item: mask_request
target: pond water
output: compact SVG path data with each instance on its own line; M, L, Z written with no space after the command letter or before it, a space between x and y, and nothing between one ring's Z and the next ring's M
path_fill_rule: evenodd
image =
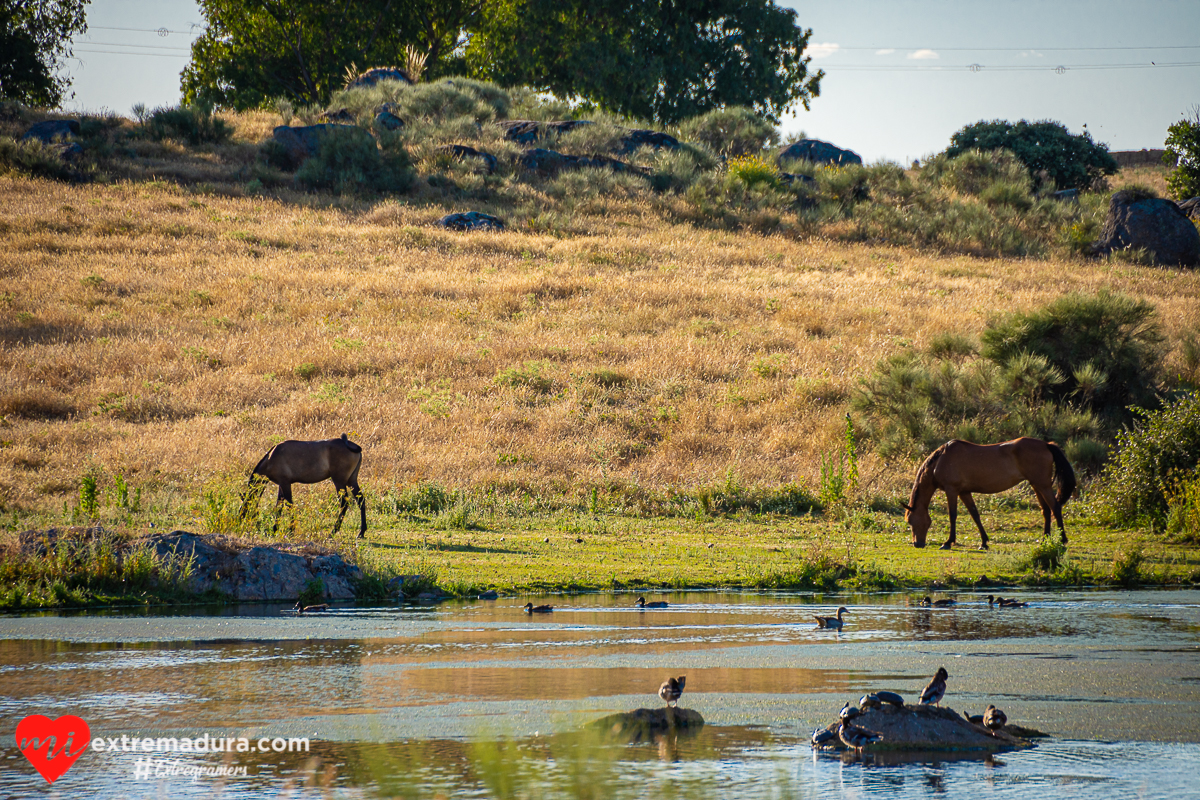
M431 606L342 607L298 618L279 605L164 612L0 615L0 796L113 797L808 797L830 794L855 797L1200 797L1200 591L1022 593L1029 608L1000 610L965 592L953 608L919 608L903 594L824 597L772 594L686 593L662 595L669 609L637 611L631 594L548 598L555 611L530 617L520 609L527 598ZM831 721L844 702L883 688L913 699L940 665L951 675L944 705L967 715L995 703L1012 722L1048 733L1035 749L986 757L977 754L852 757L811 751L810 731ZM587 733L586 723L613 712L662 706L656 688L668 674L688 676L681 706L701 712L707 724L697 733L629 743L601 740ZM49 786L16 748L15 726L29 714L79 716L106 745L83 753L66 774ZM141 753L119 739L202 738L309 738L309 752ZM810 615L830 612L839 604L851 608L843 632L816 630ZM189 769L239 767L233 776L191 775Z

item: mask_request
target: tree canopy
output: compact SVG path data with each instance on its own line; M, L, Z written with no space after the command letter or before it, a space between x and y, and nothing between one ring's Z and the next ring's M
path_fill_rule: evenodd
M482 4L482 0L347 0L335 3L324 0L199 0L207 30L192 44L192 60L181 75L185 103L203 102L239 109L258 107L279 96L300 103L323 103L346 82L346 69L398 65L404 60L404 48L409 44L427 54L427 69L435 75Z
M577 96L616 113L671 123L723 106L747 106L774 120L797 101L806 107L817 94L823 73L808 74L809 57L802 55L812 31L797 27L794 10L778 8L771 0L647 0L637 3L605 0L493 0L486 3L465 55L474 75L505 84L525 84L565 97Z
M32 106L55 107L61 103L69 85L69 78L58 73L63 60L71 55L70 44L71 38L86 31L85 8L87 0L0 0L0 98L18 101Z
M967 126L951 136L951 144L945 152L951 158L973 149L983 150L1008 149L1029 169L1030 175L1036 177L1044 170L1059 188L1083 188L1104 175L1116 173L1118 166L1105 145L1094 142L1088 132L1074 135L1061 123L1050 121L1029 122L1024 120L1014 123L1003 120L979 121Z
M455 70L509 85L524 84L626 115L672 122L725 106L747 106L774 120L797 101L805 106L819 93L820 71L810 75L804 50L812 31L797 27L794 11L779 8L770 0L644 0L634 3L603 0L406 0L199 0L208 28L193 44L192 60L183 73L184 99L240 109L260 106L276 96L304 103L325 103L344 83L347 68L398 65L408 44L427 54L427 72L434 77Z

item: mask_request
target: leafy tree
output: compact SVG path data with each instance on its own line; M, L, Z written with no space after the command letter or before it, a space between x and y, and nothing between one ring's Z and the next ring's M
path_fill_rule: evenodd
M1163 158L1173 161L1177 164L1176 169L1166 178L1170 195L1178 200L1184 200L1200 195L1200 106L1195 106L1192 112L1192 118L1182 120L1170 126L1165 144L1167 152Z
M426 70L429 75L439 75L464 28L478 12L484 0L410 0L401 4L388 0L344 0L334 3L327 0L199 0L208 28L192 45L192 61L183 71L182 84L185 103L204 103L239 109L258 107L279 96L300 103L327 103L333 91L344 86L347 69L402 64L405 46L412 45L427 55Z
M504 84L525 84L565 97L578 96L608 111L670 124L724 106L748 106L773 120L798 100L808 109L811 98L817 96L823 72L808 73L810 58L802 55L812 31L797 27L793 10L779 8L770 0L646 0L636 3L614 0L488 0L465 53L473 74Z
M85 8L87 0L0 0L0 98L18 101L27 105L56 107L60 104L69 85L69 78L57 73L63 60L71 55L70 38L86 31Z
M1014 124L1004 120L979 121L967 126L951 136L951 144L944 153L952 158L973 149L982 150L1008 149L1026 166L1035 179L1043 169L1058 188L1084 188L1104 175L1116 173L1118 166L1104 144L1093 142L1089 133L1073 135L1060 123L1050 121L1030 122L1022 120Z

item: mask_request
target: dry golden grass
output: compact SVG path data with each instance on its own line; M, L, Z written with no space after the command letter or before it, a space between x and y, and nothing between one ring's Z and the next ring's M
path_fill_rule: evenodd
M1066 292L1109 288L1153 302L1174 341L1200 320L1200 272L1081 261L985 259L704 229L665 222L638 200L602 200L574 211L569 236L527 232L456 234L430 226L443 210L404 204L211 196L159 182L79 186L0 176L0 494L8 508L29 511L61 509L90 465L127 476L132 485L193 495L217 473L248 469L274 441L350 435L366 447L361 480L373 491L430 478L448 485L573 494L586 485L695 486L735 473L744 484L816 480L820 455L838 446L848 394L879 359L947 330L976 335L993 314L1036 307ZM867 455L862 472L869 492L896 491L910 481L909 465L884 465Z

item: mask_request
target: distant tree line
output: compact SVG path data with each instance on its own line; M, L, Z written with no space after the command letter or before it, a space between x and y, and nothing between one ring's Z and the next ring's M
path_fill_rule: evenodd
M775 121L798 102L806 108L819 91L823 71L811 71L805 51L812 30L799 27L794 11L776 6L772 0L639 0L633 3L610 0L401 0L199 0L207 31L193 43L192 60L181 76L185 102L240 109L260 107L279 97L302 104L324 104L346 81L349 70L404 64L406 47L425 55L425 70L431 78L457 73L509 85L522 84L620 114L671 123L723 106L744 105Z

